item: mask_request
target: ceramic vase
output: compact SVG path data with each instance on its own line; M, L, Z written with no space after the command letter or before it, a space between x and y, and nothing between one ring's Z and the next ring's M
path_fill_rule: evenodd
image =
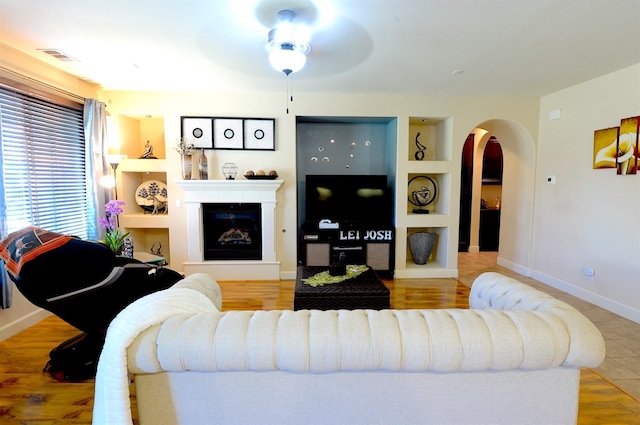
M426 264L430 256L435 245L436 235L428 232L417 232L409 235L408 238L410 249L414 262L419 265L423 265Z
M202 180L208 180L208 161L206 156L204 153L204 149L202 149L200 155L198 159L199 179Z
M186 154L182 154L182 178L185 180L190 180L192 175L192 155Z

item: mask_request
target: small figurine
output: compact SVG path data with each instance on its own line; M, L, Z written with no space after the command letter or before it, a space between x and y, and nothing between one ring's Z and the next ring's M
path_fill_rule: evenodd
M151 195L148 197L152 200L153 204L153 209L151 213L152 215L156 215L160 213L162 210L164 214L168 214L168 203L166 200L164 201L159 200L155 195Z
M416 204L418 204L420 207L428 205L431 200L431 191L427 188L424 186L422 186L419 191L414 191L413 190L412 195Z
M153 154L153 147L150 143L149 140L147 140L144 153L138 158L141 159L157 159Z
M415 144L417 148L417 150L414 155L414 158L418 161L422 161L425 157L425 152L424 152L427 148L427 147L421 144L418 139L420 135L420 132L417 132L415 139Z

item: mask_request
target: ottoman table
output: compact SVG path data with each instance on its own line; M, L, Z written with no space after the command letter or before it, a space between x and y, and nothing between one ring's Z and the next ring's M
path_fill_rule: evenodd
M294 293L294 310L308 309L327 310L347 309L351 310L358 309L368 309L381 310L390 308L390 291L380 279L372 268L355 277L338 283L326 284L322 286L312 286L304 283L302 279L308 278L318 273L328 270L328 267L316 266L299 266L297 270L296 283Z

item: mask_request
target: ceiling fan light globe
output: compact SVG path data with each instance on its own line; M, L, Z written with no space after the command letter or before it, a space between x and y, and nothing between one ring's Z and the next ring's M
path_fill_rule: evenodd
M284 72L287 76L291 73L300 71L304 66L306 62L306 56L302 53L292 50L279 49L272 51L269 55L269 59L271 66L279 72Z

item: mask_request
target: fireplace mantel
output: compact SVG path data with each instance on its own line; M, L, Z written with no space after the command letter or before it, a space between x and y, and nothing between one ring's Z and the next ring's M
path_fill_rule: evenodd
M184 190L184 201L187 212L187 260L184 264L184 270L187 275L199 272L207 273L219 280L274 280L280 278L279 264L276 260L275 223L276 192L283 182L282 180L180 180L175 183ZM202 207L203 203L261 203L262 244L262 260L226 260L204 261L202 222Z

